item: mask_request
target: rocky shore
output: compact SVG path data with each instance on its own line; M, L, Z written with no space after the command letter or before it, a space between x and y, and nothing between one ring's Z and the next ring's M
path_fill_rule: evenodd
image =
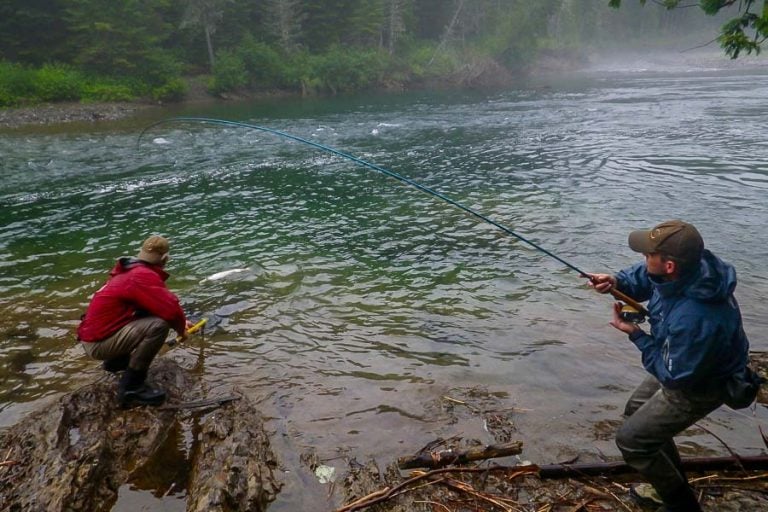
M117 120L132 116L139 111L153 107L153 105L136 103L74 103L54 103L15 108L0 109L0 129L16 129L24 126L37 125L50 125L77 122L88 122L111 121Z
M169 357L161 357L150 370L150 379L169 392L169 402L162 407L121 410L115 407L116 378L108 375L60 398L0 434L0 509L4 511L111 511L125 486L152 491L160 499L182 499L187 512L267 511L280 492L288 472L280 465L281 455L273 450L260 410L237 390L210 398L200 377ZM628 486L639 479L633 474L591 476L575 471L559 476L546 476L543 469L535 466L501 466L489 461L405 472L394 463L383 467L372 458L360 463L352 456L343 456L335 463L344 472L337 479L313 452L300 455L302 465L329 485L327 500L314 510L389 512L414 512L483 510L505 512L621 510L631 512L650 510L628 498ZM689 476L706 512L731 512L768 510L768 477L764 471L734 469L729 471L691 472ZM515 434L509 411L485 411L486 398L472 393L461 400L452 399L456 414L483 414L490 434L500 443ZM461 448L482 446L478 440L455 438L433 442L418 453L429 453L437 445ZM762 375L768 375L768 353L755 353L752 362ZM758 398L758 408L767 402L765 388ZM122 506L137 506L124 499ZM296 454L281 454L292 459Z

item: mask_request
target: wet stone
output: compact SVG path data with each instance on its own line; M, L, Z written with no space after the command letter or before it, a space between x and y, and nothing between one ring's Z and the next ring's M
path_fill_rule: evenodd
M94 383L64 396L0 433L0 450L4 463L0 470L0 499L4 511L46 512L67 511L108 511L116 503L120 487L130 484L162 496L185 489L187 507L189 511L265 510L281 487L274 474L278 462L271 450L259 411L244 398L227 401L224 405L199 409L138 407L125 411L116 406L116 378L106 375ZM200 399L200 384L170 358L160 358L150 370L149 381L164 388L168 394L167 407ZM182 447L183 431L191 429L192 447ZM189 421L190 414L195 416L195 421Z

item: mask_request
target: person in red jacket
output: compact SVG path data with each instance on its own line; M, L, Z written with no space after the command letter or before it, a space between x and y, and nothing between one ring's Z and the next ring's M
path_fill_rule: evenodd
M116 372L124 370L118 385L118 401L123 408L133 405L161 405L165 399L165 391L150 386L145 382L148 369L165 341L171 328L175 330L184 342L187 337L187 320L176 295L169 291L165 283L169 275L164 269L169 257L169 244L167 239L155 235L146 239L143 243L137 258L127 257L120 258L112 270L106 284L94 294L77 330L78 339L90 357L104 361L103 366L107 371Z

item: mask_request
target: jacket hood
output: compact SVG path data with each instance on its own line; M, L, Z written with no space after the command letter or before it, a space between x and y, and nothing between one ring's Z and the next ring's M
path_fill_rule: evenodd
M169 274L160 267L156 265L153 265L134 257L123 257L118 260L116 264L110 272L110 276L114 276L128 272L130 270L139 266L145 267L157 273L164 281L168 279Z
M660 292L664 295L678 293L686 297L699 301L713 303L725 301L734 292L737 282L735 268L730 264L725 262L716 256L711 251L704 249L699 266L693 273L676 281L665 283L659 286Z

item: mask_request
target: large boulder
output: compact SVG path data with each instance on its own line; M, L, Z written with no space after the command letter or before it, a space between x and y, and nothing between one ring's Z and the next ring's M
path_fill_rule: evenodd
M116 406L116 378L107 376L70 394L65 395L44 409L35 412L0 434L0 455L6 457L0 470L0 499L4 510L29 512L88 511L109 510L117 500L118 490L160 453L169 453L163 447L168 441L168 434L191 415L199 415L195 421L201 428L186 459L151 465L154 472L189 463L186 499L189 511L219 511L236 510L263 511L280 489L273 472L277 465L259 411L241 395L232 395L220 400L202 400L199 383L170 358L159 358L151 368L149 380L166 390L169 399L162 408L139 407L123 411Z

